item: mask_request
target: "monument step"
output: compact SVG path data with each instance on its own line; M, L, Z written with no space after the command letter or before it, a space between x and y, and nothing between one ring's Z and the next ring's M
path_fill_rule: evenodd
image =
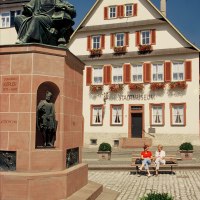
M119 193L115 191L105 188L103 188L103 192L95 199L98 200L116 200L119 195Z
M84 200L93 200L97 199L97 198L103 191L103 186L100 184L90 181L89 181L87 185L82 188L69 197L65 199L61 199L64 200L81 200L79 199Z

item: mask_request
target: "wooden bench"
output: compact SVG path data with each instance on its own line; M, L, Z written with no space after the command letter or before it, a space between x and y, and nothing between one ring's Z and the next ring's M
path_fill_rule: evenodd
M177 160L177 159L176 155L169 155L165 157L166 164L164 165L162 165L161 163L160 168L166 168L170 166L170 167L171 171L170 169L171 174L175 174L174 170L173 172L173 167L178 165ZM131 166L136 167L136 174L138 174L139 170L140 165L141 167L142 162L141 157L136 155L133 155L132 157L132 161ZM156 170L155 161L156 158L154 157L152 157L152 161L150 165L149 166L150 170L152 167L154 171ZM140 163L137 162L140 161Z

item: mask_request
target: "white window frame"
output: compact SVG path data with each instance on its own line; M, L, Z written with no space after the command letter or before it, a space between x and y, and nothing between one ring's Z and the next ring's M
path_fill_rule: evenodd
M136 83L142 83L143 81L143 65L141 64L135 64L131 66L131 82ZM134 80L133 76L137 76L137 79L136 77L137 80ZM138 79L138 76L142 76L141 80ZM136 66L136 74L134 73L134 69ZM142 70L138 70L139 66L141 69Z
M178 81L176 82L180 81L184 81L185 79L185 69L184 62L180 61L181 62L177 61L178 62L174 61L172 67L172 79L174 82ZM183 74L183 79L180 79L180 74ZM177 74L177 79L174 78L174 74ZM177 69L175 71L175 65L177 65Z
M152 80L151 78L152 82L164 82L164 64L162 63L153 63L152 66L152 71L151 69L152 73ZM161 67L162 69L161 70L162 72L163 73L159 73L159 69L157 68ZM163 79L159 80L159 75L161 75L162 74L162 78ZM154 75L155 73L156 79L157 80L154 80ZM156 66L156 72L154 73L154 70Z
M117 18L117 6L110 6L109 9L109 17L110 19Z
M102 85L103 83L103 67L93 67L93 74L92 72L93 76L93 80L92 78L93 82L93 85ZM101 78L101 82L95 81L95 79L99 79L97 78ZM96 73L98 75L98 72L96 71L95 73L95 70L97 70L99 71L99 76L97 76L96 77Z
M125 7L125 17L129 17L133 16L133 4L126 4ZM130 8L131 8L131 9L130 10Z
M125 46L125 34L123 33L116 33L115 36L115 46L117 47L121 47ZM118 41L120 43L118 46Z
M92 37L92 45L93 49L101 49L101 36L99 35L95 35L93 36ZM98 45L100 47L97 48ZM96 41L95 42L95 40L96 40ZM98 40L100 41L97 41ZM95 46L96 45L96 48Z
M171 107L172 111L171 111L172 113L171 118L172 116L171 123L172 121L172 126L181 126L185 125L185 104L172 104ZM176 107L176 111L175 109Z
M114 126L122 126L123 124L123 105L111 105L111 125Z
M101 105L92 105L91 108L91 113L92 111L91 116L91 125L103 125L103 106Z
M164 115L163 105L159 105L159 104L157 105L151 105L151 110L152 108L151 112L151 116L152 114L151 119L152 119L151 121L151 125L163 125L164 123L163 119L164 119L163 113Z
M150 45L151 41L151 31L149 30L145 30L141 31L141 44L144 45ZM147 42L148 39L149 42ZM148 38L147 36L148 33ZM143 35L144 34L146 35Z
M123 82L123 67L121 66L113 66L112 69L112 83L115 84L122 84ZM115 76L117 80L115 82ZM121 78L121 82L120 80Z
M10 27L11 19L10 12L3 12L2 14L1 12L0 19L0 28L5 28ZM5 23L3 26L3 19L5 19ZM8 14L7 15L9 16L2 16L4 15ZM8 25L7 22L7 18L8 20Z

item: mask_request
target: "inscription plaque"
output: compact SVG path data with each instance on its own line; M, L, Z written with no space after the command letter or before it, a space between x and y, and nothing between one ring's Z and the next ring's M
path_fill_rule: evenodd
M18 76L5 76L7 77L3 77L2 80L2 93L16 93L18 92L19 78Z

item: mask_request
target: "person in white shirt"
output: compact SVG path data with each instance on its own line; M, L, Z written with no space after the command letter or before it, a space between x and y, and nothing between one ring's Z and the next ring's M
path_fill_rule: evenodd
M160 164L165 164L165 158L166 154L164 150L163 151L163 146L162 145L158 145L157 149L158 147L158 149L155 153L155 157L156 161L155 159L156 171L156 177L158 175L158 171L160 166Z

